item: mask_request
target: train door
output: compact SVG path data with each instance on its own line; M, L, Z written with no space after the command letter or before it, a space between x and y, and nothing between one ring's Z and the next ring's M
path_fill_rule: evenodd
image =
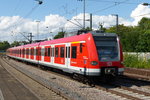
M27 48L25 48L24 50L24 52L25 50L24 55L25 60L27 56Z
M64 65L65 65L65 45L61 45L59 46L60 48L60 53L59 60L59 64Z
M41 48L41 61L44 62L45 49L43 45Z
M65 53L65 64L67 67L67 69L70 65L70 45L72 44L68 43L66 44Z
M31 48L30 51L30 59L34 60L34 48Z
M36 47L36 60L42 61L41 60L41 48L40 47Z
M54 55L55 53L54 58L54 63L59 64L60 62L59 63L60 57L60 48L57 44L54 48L55 48L54 52L55 51Z
M27 48L26 51L26 57L28 60L29 56L29 48Z
M54 64L54 58L55 60L54 56L54 52L55 54L54 49L54 45L51 45L51 55L50 53L51 59L51 64Z
M23 47L23 51L21 52L23 52L22 56L24 59L25 55L25 49Z
M28 51L28 59L31 59L31 48L29 48Z
M44 61L47 62L51 62L51 60L50 57L51 59L50 55L51 49L50 48L52 47L48 46L45 46L45 50Z
M36 51L37 51L35 46L34 49L34 60L36 60Z

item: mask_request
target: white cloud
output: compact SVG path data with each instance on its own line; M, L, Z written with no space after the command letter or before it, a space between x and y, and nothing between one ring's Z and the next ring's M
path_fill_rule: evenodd
M32 32L35 37L34 37L36 40L37 32L37 24L36 20L29 19L25 19L19 16L11 16L13 17L5 16L1 16L0 19L0 40L6 40L10 42L18 39L19 40L25 40L25 38L18 32L28 32L26 33ZM76 16L73 16L70 21L67 21L67 18L57 15L52 15L45 16L45 19L40 21L39 26L39 33L42 35L46 34L51 32L56 33L61 30L60 29L60 28L64 28L65 31L74 31L82 28L83 26L83 14L81 13ZM132 11L131 16L133 19L133 21L129 21L119 16L119 24L123 24L127 26L133 25L137 25L138 23L142 17L149 17L150 19L150 15L148 15L140 16L139 15L150 13L150 8L146 6L139 5ZM99 25L99 23L103 24L104 27L110 27L116 25L116 17L111 15L105 16L93 15L93 29L98 29ZM90 15L86 13L85 15L87 20L90 18ZM86 27L90 25L90 22L88 21L86 21ZM49 34L44 37L46 37L50 36L50 34ZM139 16L138 18L136 16ZM25 34L26 36L28 35L26 34ZM74 23L76 24L73 24Z
M93 21L92 19L93 23L92 21L93 27L93 29L98 29L99 25L100 24L101 24L105 27L110 27L116 25L116 17L111 15L106 16L102 16L94 15L92 17ZM75 16L70 20L71 22L68 21L65 25L65 28L68 30L77 29L81 29L79 28L83 27L83 14L78 14L80 15ZM127 26L128 26L132 24L132 22L128 21L123 18L119 17L119 24L123 24ZM89 14L85 14L86 18L85 20L89 20L90 16ZM84 22L86 23L86 27L89 26L90 26L90 22L88 21ZM75 25L76 23L78 25ZM75 24L73 24L74 22Z
M25 32L27 33L22 33L27 36L29 34L26 34L32 32L36 39L37 31L37 24L36 20L26 19L24 19L18 16L9 17L7 16L3 16L1 17L0 18L0 39L1 41L6 40L10 41L9 42L13 41L17 39L20 40L24 39L23 35L20 34L20 32ZM67 21L64 17L57 15L48 15L50 16L45 16L45 20L44 21L40 21L39 26L39 33L41 34L45 34L51 32L49 31L54 32L58 32L60 27L63 27ZM13 39L10 39L11 38Z
M131 16L134 20L133 23L133 25L137 25L140 20L144 17L146 17L150 18L150 7L148 6L144 6L140 4L141 5L139 5L132 11Z

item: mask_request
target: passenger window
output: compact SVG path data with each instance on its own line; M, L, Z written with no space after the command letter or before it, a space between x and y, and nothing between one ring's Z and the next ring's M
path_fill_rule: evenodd
M61 50L60 54L60 57L64 58L64 47L59 48L61 49L60 52Z
M45 56L48 56L47 52L48 54L47 49L48 48L45 48Z
M53 52L52 54L54 58L54 48L53 49L52 48Z
M29 55L29 49L27 49L27 55Z
M66 48L66 58L69 58L67 57L68 47L66 47Z
M83 45L84 44L80 43L80 53L82 53L82 49Z
M44 56L45 54L45 48L42 48L41 51L41 56Z
M57 46L55 49L55 57L58 57L59 52L59 48Z
M50 48L46 48L48 49L48 55L50 58Z
M38 47L36 50L36 55L38 55Z
M32 50L32 55L34 55L34 47Z
M29 55L32 55L32 49L29 49L30 52Z
M76 46L72 46L72 53L71 51L72 55L71 57L73 58L76 58L77 52L77 47Z
M70 58L70 48L69 46L68 53L68 58Z
M53 48L51 48L51 55L49 56L53 57Z
M54 57L54 48L51 48L51 57Z

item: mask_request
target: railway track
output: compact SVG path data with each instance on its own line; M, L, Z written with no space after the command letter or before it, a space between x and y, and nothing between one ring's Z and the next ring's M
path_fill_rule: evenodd
M0 62L1 66L5 69L20 82L34 94L38 97L39 97L40 100L70 100L72 99L66 96L67 95L61 94L58 90L51 88L53 87L50 87L37 80L31 76L29 75L24 73L18 69L14 67L12 63L10 64L6 59L2 59L2 57L0 57ZM38 88L39 89L35 89L35 88L33 90L32 86ZM25 78L25 80L20 79L22 78ZM30 85L32 87L27 87ZM28 84L27 81L30 81ZM44 92L48 92L46 93L44 93ZM41 92L42 92L43 92L42 94Z
M132 88L125 86L123 86L121 82L120 84L118 83L108 84L102 83L100 84L96 84L94 88L104 91L109 92L107 93L111 93L111 95L114 95L120 97L121 100L125 99L140 100L149 100L150 98L150 93L142 91ZM64 77L70 79L70 77L63 75L61 75L57 73L56 74L62 77ZM82 88L84 88L83 86Z
M133 78L145 80L149 80L150 82L150 69L144 69L130 68L126 67L125 70L125 71L124 75L128 77L128 76Z
M132 87L121 85L124 83L118 82L120 83L116 82L112 82L114 83L101 84L94 86L108 92L113 93L111 94L115 94L128 99L135 100L150 100L150 92L146 92L139 90L141 89L131 88ZM139 86L138 88L140 88Z

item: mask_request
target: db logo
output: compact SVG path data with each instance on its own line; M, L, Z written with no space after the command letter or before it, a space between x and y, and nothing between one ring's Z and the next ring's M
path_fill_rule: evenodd
M107 66L112 66L112 62L107 62Z

